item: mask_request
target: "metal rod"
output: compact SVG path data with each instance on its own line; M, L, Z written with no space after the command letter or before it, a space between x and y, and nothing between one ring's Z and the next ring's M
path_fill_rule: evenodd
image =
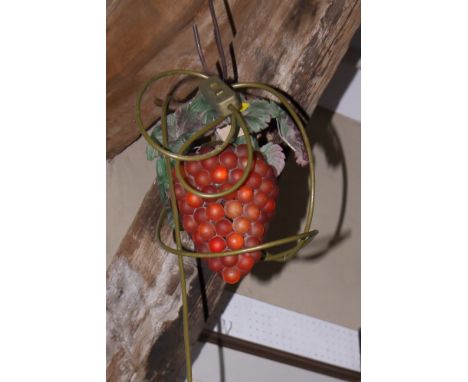
M200 39L197 26L198 25L194 24L192 26L195 42L196 47L199 58L205 74L211 74L208 68L203 51L201 45Z
M187 381L192 382L191 354L190 347L189 327L188 316L188 306L186 285L185 272L183 265L183 255L178 255L178 263L181 287L183 318L184 347L185 351L186 367ZM176 246L178 250L182 250L182 244L180 235L178 211L177 210L177 204L175 196L174 184L172 178L172 172L168 170L171 168L170 158L165 155L165 164L169 174L169 187L171 195L171 206L173 213L174 224L176 228L176 234L175 236ZM162 113L162 135L163 143L166 147L168 144L167 117L167 110L170 99L168 96L163 104Z
M227 77L227 68L226 61L219 28L213 2L213 0L208 0L209 7L212 20L214 29L215 40L219 56L221 69L221 77L224 81Z

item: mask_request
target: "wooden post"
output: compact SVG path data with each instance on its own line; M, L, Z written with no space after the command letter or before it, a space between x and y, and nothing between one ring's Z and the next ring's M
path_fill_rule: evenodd
M176 256L167 253L157 246L155 239L155 225L162 206L155 185L148 192L133 222L108 268L107 277L107 381L175 381L178 372L184 368L180 287ZM298 0L292 1L258 0L214 1L226 52L228 44L232 40L236 57L239 80L265 82L287 92L310 114L344 54L360 22L360 0ZM107 2L107 158L113 158L139 137L134 120L134 106L137 92L148 78L156 73L174 68L188 68L201 70L192 35L192 23L197 23L208 65L213 69L217 56L207 2L203 0L113 0ZM222 292L223 282L205 269L204 277L200 277L196 262L191 259L184 259L189 293L191 336L194 341L201 332L204 322L204 315L214 308ZM154 106L154 98L147 97L143 105L143 112L149 125L159 117L159 109ZM175 81L163 81L155 94L162 97ZM170 228L164 227L163 238L171 241ZM236 32L234 37L228 20L233 19ZM229 3L230 8L228 14L223 6ZM187 86L180 93L187 93Z

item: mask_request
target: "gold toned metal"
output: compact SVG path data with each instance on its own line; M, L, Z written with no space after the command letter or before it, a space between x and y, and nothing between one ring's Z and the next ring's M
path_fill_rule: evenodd
M207 101L223 116L228 116L232 113L228 107L232 106L237 109L239 109L241 105L240 99L236 92L231 88L217 76L212 76L200 82L199 88L200 92Z

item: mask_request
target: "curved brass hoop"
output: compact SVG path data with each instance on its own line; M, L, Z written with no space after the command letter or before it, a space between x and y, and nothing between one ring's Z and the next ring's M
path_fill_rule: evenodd
M252 88L264 90L274 95L287 110L299 129L306 149L309 162L309 188L310 198L308 199L306 213L306 221L304 227L303 232L309 231L312 221L315 202L315 169L314 160L310 143L305 129L301 120L285 96L275 89L265 84L259 83L238 83L231 86L235 89L241 89ZM299 242L296 246L288 250L275 254L267 253L264 260L267 261L284 261L295 255L301 248L307 244L306 242Z
M136 109L136 120L138 129L147 142L156 150L161 154L176 160L189 161L196 161L208 159L220 153L229 145L230 141L226 140L223 144L211 152L199 155L179 155L173 152L167 147L151 137L147 132L144 126L141 115L141 103L144 95L148 90L152 84L161 79L166 77L180 75L188 75L203 79L209 78L207 75L192 70L184 69L178 69L163 72L149 79L142 88L137 98ZM224 121L227 117L223 116L218 118L203 128L206 132L214 128ZM161 130L167 129L167 118L161 118ZM168 101L166 98L163 107L163 113L167 111ZM230 131L228 138L232 138L234 134L234 131Z
M149 144L161 154L171 158L175 161L175 171L177 179L187 191L206 199L222 197L236 191L245 181L250 174L253 163L253 149L250 140L246 140L248 157L246 169L240 179L230 188L221 192L210 194L194 189L181 175L181 161L191 161L208 159L218 154L227 147L236 135L238 121L243 132L248 137L249 132L242 114L232 106L230 107L231 113L228 117L221 117L208 124L195 133L183 144L178 153L171 152L167 145L167 110L171 98L166 98L162 107L161 126L163 137L163 144L152 138L145 130L141 116L141 102L145 93L154 82L165 77L176 75L189 75L204 79L208 77L204 74L192 70L180 69L163 72L147 81L139 94L136 107L137 117L137 124L142 134ZM158 241L167 251L178 255L203 258L216 255L220 257L266 249L290 243L295 241L298 243L294 247L275 254L267 252L264 261L285 261L294 255L316 235L316 231L310 231L313 214L315 195L314 163L310 144L304 127L299 117L285 96L270 86L259 83L239 83L231 85L235 89L244 89L251 88L264 90L275 96L286 109L300 130L306 149L309 161L309 188L310 196L308 200L305 225L302 233L283 239L265 243L258 246L235 251L223 252L223 254L210 254L184 251L180 248L172 248L164 244L160 238L160 230L162 226L158 224ZM231 121L231 127L227 139L219 146L207 153L199 155L183 155L195 141L229 117ZM179 219L175 218L175 236L180 239ZM178 216L177 203L172 203L173 216ZM175 190L170 186L171 200L175 200ZM168 170L169 184L173 184L172 172Z
M156 229L157 232L156 237L158 244L165 250L174 254L196 258L203 258L222 257L242 254L270 248L281 245L287 244L296 241L300 241L306 244L312 240L319 232L316 230L299 234L285 238L272 241L248 248L218 253L198 253L190 251L174 249L166 244L161 237L161 231L164 221L167 216L167 212L163 211L160 215L157 222Z

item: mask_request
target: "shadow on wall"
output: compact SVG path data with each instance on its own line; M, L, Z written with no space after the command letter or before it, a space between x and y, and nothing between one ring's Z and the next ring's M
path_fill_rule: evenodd
M342 172L341 208L334 232L329 238L321 238L321 242L326 241L325 247L311 253L301 254L289 261L307 261L316 260L327 254L333 247L349 237L350 232L342 232L342 228L346 211L347 189L347 174L346 163L340 139L336 130L331 121L334 113L324 109L318 108L312 116L307 126L307 130L314 154L319 149L324 151L328 167ZM295 163L294 158L289 157L284 171L279 180L280 186L280 192L277 212L266 238L267 241L274 240L295 234L301 230L302 219L305 215L307 200L309 195L307 181L308 169L300 167ZM255 277L261 280L269 280L282 270L286 263L280 262L265 262L253 269L251 273ZM313 224L312 229L321 229ZM311 248L317 247L311 244ZM283 249L279 248L275 252Z
M341 100L348 89L360 68L361 48L361 30L359 28L354 35L349 48L338 66L334 75L321 97L318 104L330 110L335 111L338 109ZM357 107L357 104L353 103L353 107ZM354 118L351 114L347 116Z
M304 248L300 255L295 257L290 261L315 261L327 254L335 246L350 236L350 232L341 232L345 216L348 190L348 177L344 152L339 135L332 123L334 112L321 108L317 108L310 118L306 128L315 158L318 149L323 150L328 166L335 170L339 169L342 174L341 208L335 228L334 233L328 237L322 237L319 233L317 242L325 242L321 249L315 249L313 253L304 254ZM307 168L300 168L292 158L288 158L285 169L280 177L280 192L277 212L266 238L267 241L273 240L296 234L301 230L301 222L305 215L306 205L308 194L307 178L308 174ZM335 110L358 70L357 65L360 59L360 27L356 33L347 52L344 56L322 98L326 98L326 105L331 110ZM266 262L259 266L253 268L252 274L256 279L268 281L281 271L285 264L281 262ZM308 248L317 248L314 242ZM311 229L321 229L313 224ZM282 248L274 251L279 252Z

